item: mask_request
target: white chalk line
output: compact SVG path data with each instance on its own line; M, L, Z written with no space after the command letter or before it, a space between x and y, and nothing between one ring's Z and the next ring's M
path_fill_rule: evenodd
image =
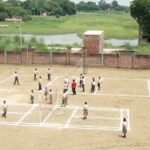
M93 117L95 116L91 117L88 116L87 118L90 119L99 119L112 120L120 120L120 118L116 118L106 117ZM72 116L75 118L81 118L81 116Z
M17 125L19 128L19 126L22 127L20 126L27 127L39 127L54 128L69 129L73 129L88 130L97 130L112 131L120 131L120 128L118 127L112 127L100 126L96 126L80 125L68 125L66 128L64 125L60 124L43 124L42 127L40 123L27 123L21 122L21 123ZM0 125L9 126L16 126L16 125L15 122L6 122L8 123L4 122L0 122Z
M149 98L150 96L150 95L132 95L128 94L130 95L126 94L96 94L86 93L82 93L80 92L76 94L81 95L95 96L108 96L121 97L135 97L139 98L137 97L142 98Z
M0 85L4 83L9 80L10 80L15 76L11 76L7 78L7 79L0 81Z
M12 112L8 111L7 114L18 115L23 115L27 112ZM3 113L1 110L0 113Z
M56 107L62 109L74 109L78 107L79 110L82 110L83 108L83 107L76 105L70 105L65 107L61 107L61 105L51 105L41 104L41 108L52 108ZM120 112L121 108L113 108L109 107L111 108L107 107L109 108L99 107L90 107L87 109L94 111L113 111ZM11 102L13 103L9 102L6 104L9 106L15 106L30 107L34 107L32 106L36 107L40 107L39 106L38 102L37 104L19 103ZM124 110L128 110L126 109L124 108Z
M67 128L71 121L76 112L77 112L78 108L79 107L76 107L71 115L67 121L65 125L65 128Z
M34 110L36 106L34 105L30 108L32 109L28 109L30 110L26 112L21 118L22 119L20 119L16 122L16 126L17 125L27 117L33 110L33 108Z
M53 108L50 112L41 123L41 125L45 123L52 114L58 107L58 105L57 105L54 107Z

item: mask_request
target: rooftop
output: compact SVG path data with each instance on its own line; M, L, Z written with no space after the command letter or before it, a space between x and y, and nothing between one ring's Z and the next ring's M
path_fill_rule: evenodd
M84 31L84 35L102 35L104 31L98 30L89 30L85 32Z

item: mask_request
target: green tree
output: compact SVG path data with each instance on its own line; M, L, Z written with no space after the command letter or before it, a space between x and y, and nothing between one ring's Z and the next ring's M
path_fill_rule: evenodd
M105 0L102 0L98 2L98 6L100 10L107 10L107 4Z
M130 8L131 16L138 22L139 26L139 45L144 37L145 38L149 41L150 41L150 0L134 0L131 4Z

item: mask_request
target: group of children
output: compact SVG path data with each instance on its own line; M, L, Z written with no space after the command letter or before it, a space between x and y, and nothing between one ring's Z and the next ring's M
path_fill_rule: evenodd
M95 78L96 77L93 77L91 83L91 91L89 92L93 93L97 90L100 90L100 87L102 79L101 77L98 77L97 82ZM80 74L80 83L79 87L81 87L83 92L85 92L85 79L84 75Z
M68 98L69 88L68 90L69 84L69 80L67 76L66 76L64 80L64 87L63 91L62 102L61 106L64 107L67 105L68 105ZM91 83L91 91L89 92L93 93L97 90L100 90L100 87L102 79L101 77L98 77L97 81L93 76ZM48 89L47 85L45 88L44 96L45 94L45 100L48 100L51 105L53 102L53 94L51 89ZM39 89L41 92L42 88L42 78L40 75L37 79L38 73L38 71L36 67L33 72L34 75L33 76L34 82L35 80L36 82L38 78L38 91ZM85 79L84 75L80 74L79 88L80 87L81 87L83 92L85 92ZM126 138L127 128L127 121L125 117L123 120L122 127L123 137ZM88 113L88 105L86 101L84 104L83 111L83 115L82 119L87 119ZM1 118L2 117L6 118L7 111L7 107L6 102L4 99L2 107L3 111ZM76 95L76 90L77 84L75 80L76 79L73 79L71 85L73 95ZM14 77L14 85L19 85L19 77L17 71L15 71ZM34 90L32 89L30 93L30 100L33 105L34 103L35 98L34 95ZM52 69L48 68L47 73L47 77L48 81L51 81L51 70Z

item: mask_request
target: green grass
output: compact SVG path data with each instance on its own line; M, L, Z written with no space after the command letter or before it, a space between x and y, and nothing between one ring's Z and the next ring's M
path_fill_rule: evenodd
M58 18L57 18L53 16L47 17L32 17L32 20L27 22L22 23L22 33L31 34L42 34L46 35L53 34L75 33L76 33L81 36L86 30L104 30L105 34L105 39L113 38L128 39L137 38L138 34L138 26L135 20L128 13L104 12L98 12L96 13L78 13L77 15L71 16L65 16ZM16 27L16 23L5 22L1 22L0 24L8 24L8 28L4 28L0 27L0 33L19 33L19 27Z

